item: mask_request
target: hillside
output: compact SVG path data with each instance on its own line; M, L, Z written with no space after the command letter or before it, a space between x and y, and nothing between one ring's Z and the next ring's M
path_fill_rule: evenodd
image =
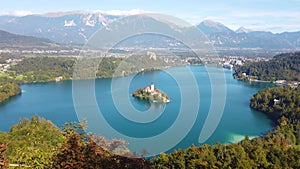
M234 74L235 77L239 79L243 79L247 80L252 79L256 79L266 81L286 80L289 81L300 81L300 52L296 52L294 53L286 53L274 56L275 57L268 61L254 62L249 62L242 66L238 67L237 68L235 73Z
M251 96L250 105L251 107L257 110L265 113L272 118L276 120L278 120L281 118L288 121L296 123L300 122L300 87L294 88L288 87L284 86L286 87L271 88L267 88L259 92L252 97ZM297 140L300 141L300 139ZM300 142L297 143L300 144Z
M21 17L11 16L0 16L0 29L7 30L13 33L31 36L46 38L59 43L68 44L85 44L92 35L98 30L103 28L108 30L111 29L111 24L118 19L126 17L128 15L111 15L98 11L94 12L84 11L72 11L70 12L59 12L50 14L36 15L30 15ZM211 20L206 20L195 26L205 34L208 38L205 43L210 43L219 50L231 51L236 50L232 54L239 52L238 50L243 50L250 51L254 50L269 51L263 53L290 51L294 51L300 48L300 32L291 32L277 33L249 30L246 28L242 28L236 31L232 30L225 25ZM188 31L190 29L176 27L170 22L166 21L162 23L169 25L164 28L171 27L175 31L183 32L192 38L193 33ZM160 39L155 38L147 43L152 43L156 42L158 46L171 46L165 44L173 44L175 43L164 37ZM149 37L142 37L141 39L131 42L126 46L130 46L137 42L142 43L149 40ZM162 22L153 23L152 27L159 27ZM137 25L137 30L141 28L142 25ZM136 19L135 17L131 17L131 19ZM138 17L141 15L135 15ZM148 22L147 18L145 21Z
M267 168L300 168L299 154L300 152L299 146L300 142L300 113L299 109L300 99L300 88L282 87L276 88L268 88L260 91L256 94L252 96L250 104L251 108L256 109L265 113L273 118L277 125L274 130L269 132L260 138L255 138L251 140L246 135L244 140L236 144L230 144L226 145L217 143L216 145L203 145L199 147L193 146L184 150L176 150L170 154L165 154L163 153L152 159L152 165L156 168L252 168L256 169ZM274 104L273 98L275 97L280 100L280 104Z
M1 30L0 31L0 48L20 48L24 49L41 48L52 48L61 46L48 39L43 38L39 38L30 36L26 36L14 34Z
M140 158L127 158L136 156L126 148L127 143L123 140L108 140L104 137L91 134L85 134L84 128L87 124L70 123L66 124L61 131L50 122L35 116L31 120L25 119L21 120L17 125L13 126L8 133L0 132L0 142L9 143L8 148L4 153L11 162L25 166L31 166L31 168L141 168L145 169L156 168L202 168L206 169L215 168L252 168L257 169L266 168L299 168L300 139L299 104L299 88L281 87L278 88L266 89L259 92L251 97L251 107L269 114L277 113L275 121L278 121L277 126L271 131L259 138L250 139L247 135L241 142L234 144L220 144L210 145L204 144L200 146L192 146L184 150L180 149L168 154L162 153L150 159ZM282 103L274 105L273 102L274 94ZM114 155L114 150L120 151L120 147L124 156ZM264 109L265 105L272 108L268 109ZM31 140L39 140L33 142ZM27 133L25 138L24 133Z
M21 89L17 84L9 83L0 83L0 103L6 100L15 95L17 95L21 93Z
M243 27L235 31L232 30L220 23L209 20L206 20L197 25L197 28L207 35L209 39L215 47L230 48L258 48L270 50L271 49L292 49L299 48L300 37L298 32L292 33L287 33L275 34L271 32L257 31L253 31Z

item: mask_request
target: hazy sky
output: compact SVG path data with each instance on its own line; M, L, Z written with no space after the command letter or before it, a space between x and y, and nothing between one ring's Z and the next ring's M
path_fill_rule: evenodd
M265 30L274 32L293 31L300 31L300 0L217 0L208 0L204 1L200 0L186 0L182 1L172 0L109 0L92 0L88 1L80 0L1 0L0 13L2 15L8 14L21 15L35 13L41 13L78 10L89 10L87 11L100 10L118 12L118 10L131 11L139 11L137 10L156 12L175 16L185 20L193 24L199 23L205 19L211 19L222 23L234 30L242 26L250 29L259 30Z

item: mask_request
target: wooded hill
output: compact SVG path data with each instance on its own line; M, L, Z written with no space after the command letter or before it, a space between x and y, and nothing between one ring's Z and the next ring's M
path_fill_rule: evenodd
M297 52L293 53L286 53L274 56L271 60L267 61L253 62L246 62L245 65L236 68L236 72L234 74L235 77L239 79L245 79L245 80L249 77L260 80L269 81L283 80L294 81L300 81L300 52ZM242 74L245 73L248 77Z

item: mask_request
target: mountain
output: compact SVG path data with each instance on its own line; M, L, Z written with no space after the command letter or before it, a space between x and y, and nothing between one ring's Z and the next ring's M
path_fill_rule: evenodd
M215 22L211 20L206 20L202 22L198 25L197 24L197 28L201 30L203 33L208 34L221 33L225 33L229 34L233 33L233 31L224 25L218 22Z
M282 49L283 50L289 49L294 50L300 47L300 45L298 41L300 37L298 33L286 33L285 36L281 34L273 34L272 32L258 31L251 31L245 28L241 27L237 31L233 31L227 27L220 23L207 20L209 21L204 21L197 26L201 31L205 33L212 44L216 47L228 49L229 48L248 48L268 50Z
M111 23L107 28L101 30L95 35L91 38L89 44L97 44L98 47L110 47L104 45L109 44L116 44L115 48L116 47L130 47L143 48L150 47L159 48L163 48L180 47L182 44L176 40L171 38L178 37L183 34L186 30L175 24L167 21L162 18L156 16L146 15L133 15L131 16L125 17L118 20L118 22ZM193 36L189 36L190 39ZM171 37L165 36L170 35ZM118 41L123 40L120 42Z
M2 30L0 30L0 47L3 48L33 48L31 47L40 48L59 47L59 45L48 39L44 38L38 38L30 36L26 36L13 34Z
M21 17L11 16L0 16L0 29L14 33L24 35L50 39L52 41L64 44L85 44L93 34L102 28L107 30L112 29L112 25L115 20L123 18L129 15L119 14L111 14L99 11L92 12L82 11L71 11L69 12L61 12L38 15L30 15ZM280 52L283 51L300 49L300 32L288 32L275 34L271 32L257 31L249 30L242 27L235 32L221 23L210 20L206 20L195 26L203 32L208 39L205 43L212 44L217 50L228 51L232 51L233 49L244 50L249 50L276 51ZM175 26L170 22L166 22L162 20L150 21L150 19L146 19L149 24L146 25L153 27L159 27L163 24L162 29L171 31L172 32L182 32L191 38L195 38L193 30L188 28ZM156 38L144 35L140 37L140 39L131 40L131 45L128 41L127 46L135 45L139 45L147 41L147 44L153 44L157 46L162 45L162 47L171 46L178 43L162 37L156 37ZM135 17L128 17L129 20L133 20L133 23L140 23L137 18L142 15L135 15ZM142 23L136 26L143 27Z
M278 35L279 38L284 40L290 43L296 48L299 48L300 44L300 31L296 32L286 32L279 34Z
M234 32L239 33L248 33L253 31L244 27L241 27Z
M81 44L85 43L90 36L98 30L104 26L105 26L118 17L114 16L106 15L99 12L91 13L78 11L76 12L52 13L41 15L30 15L21 17L9 16L0 16L0 29L9 31L13 33L26 35L47 38L54 41L59 43L72 44Z

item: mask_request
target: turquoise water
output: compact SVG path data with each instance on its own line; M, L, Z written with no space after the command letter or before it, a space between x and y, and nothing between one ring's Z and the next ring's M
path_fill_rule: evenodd
M112 128L127 136L139 138L151 137L160 134L171 127L178 116L181 100L180 88L172 76L164 71L152 71L135 75L129 86L128 98L119 98L118 101L122 102L122 99L129 99L134 108L140 111L144 111L148 110L151 112L162 111L162 114L156 119L149 123L138 123L129 121L120 115L113 101L112 94L122 88L122 82L125 77L115 79L118 83L120 88L112 89L111 84L112 79L97 79L95 82L95 96L100 110L105 118ZM27 117L31 117L36 114L50 120L60 128L65 122L78 121L73 103L72 94L72 81L63 81L59 83L52 82L21 85L23 93L8 100L0 105L0 131L8 131L11 126L17 123L20 118ZM249 108L249 100L251 96L259 90L266 87L273 85L269 83L248 83L235 80L232 76L233 71L225 70L226 84L220 84L225 86L227 90L225 108L220 122L216 130L205 143L212 144L217 142L224 143L232 143L241 140L247 134L251 137L259 136L271 129L273 124L264 114L255 111ZM185 148L193 144L199 145L198 140L199 136L211 104L211 85L205 67L201 66L191 66L189 67L197 82L200 95L200 106L198 115L190 131L182 141L177 144L174 148ZM172 101L166 105L158 104L151 104L146 101L141 101L129 96L135 89L149 85L154 80L156 87L168 94ZM176 67L168 69L178 73L178 76L187 76L181 71L182 67ZM189 116L189 111L185 111L184 115ZM179 125L184 126L188 124L183 123ZM150 112L140 112L144 114ZM190 99L196 99L191 97Z

